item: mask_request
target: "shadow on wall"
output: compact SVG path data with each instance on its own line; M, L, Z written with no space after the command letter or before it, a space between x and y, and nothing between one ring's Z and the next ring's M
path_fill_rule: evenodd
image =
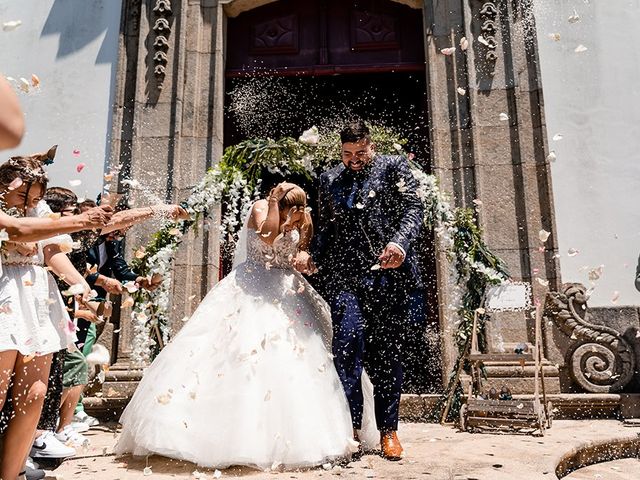
M117 50L121 8L121 4L112 0L55 0L41 32L41 37L58 34L59 38L58 50L56 55L57 59L63 58L79 51L101 36L106 30L106 33L95 61L96 64L114 63L117 57L113 51Z

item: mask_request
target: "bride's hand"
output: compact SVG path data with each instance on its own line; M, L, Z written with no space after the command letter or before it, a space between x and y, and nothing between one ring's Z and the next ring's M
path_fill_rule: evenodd
M295 269L301 273L308 275L312 275L318 271L316 266L311 257L309 253L305 251L298 252L293 261L293 265Z
M271 191L268 197L276 199L279 203L291 189L289 185L284 182L279 184L271 190Z

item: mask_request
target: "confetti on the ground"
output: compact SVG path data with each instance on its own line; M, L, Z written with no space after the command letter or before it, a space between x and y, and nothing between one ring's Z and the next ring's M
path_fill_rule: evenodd
M548 239L551 233L543 229L542 228L539 232L539 238L541 242L545 243Z
M505 121L509 120L509 116L505 113L500 113L499 117L501 121Z

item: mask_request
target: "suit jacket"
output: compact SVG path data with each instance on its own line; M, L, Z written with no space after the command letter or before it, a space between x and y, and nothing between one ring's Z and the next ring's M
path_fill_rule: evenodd
M122 282L133 281L137 279L138 275L130 268L125 259L123 241L119 240L107 241L105 240L96 244L89 250L88 255L87 263L99 266L98 273L108 277L114 278ZM88 276L87 281L93 286L98 275L97 273ZM102 288L96 287L99 297L105 297L106 293Z
M344 284L366 280L373 275L387 275L408 289L422 287L421 277L415 252L413 247L422 227L424 214L422 201L417 195L417 183L405 158L400 156L384 156L378 155L363 171L354 172L346 168L342 163L322 174L320 179L318 209L318 223L311 250L312 255L319 268L323 282ZM372 271L371 267L379 263L378 257L390 242L397 243L406 253L405 261L398 269Z

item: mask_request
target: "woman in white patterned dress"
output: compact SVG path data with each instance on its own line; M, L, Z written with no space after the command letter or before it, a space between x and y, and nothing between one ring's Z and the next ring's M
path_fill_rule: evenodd
M71 236L63 235L35 243L3 243L3 273L0 279L0 410L5 401L10 386L15 413L6 431L2 456L0 460L0 479L15 480L24 466L24 461L30 449L44 399L52 353L68 347L75 340L74 328L53 278L45 266L75 288L80 295L88 296L90 290L81 274L75 270L65 253L71 246ZM14 209L20 215L44 217L52 213L41 200L46 188L47 178L41 161L38 156L28 157L15 157L0 166L0 192L5 209Z
M268 198L254 203L244 230L247 239L239 242L234 270L209 292L189 321L149 367L121 419L124 429L116 447L116 453L157 454L190 461L202 466L222 468L234 465L243 465L264 469L312 467L335 459L348 458L356 449L348 405L330 355L331 325L329 307L301 275L292 268L292 262L301 243L309 242L312 228L306 206L306 194L300 187L285 183L276 187Z

